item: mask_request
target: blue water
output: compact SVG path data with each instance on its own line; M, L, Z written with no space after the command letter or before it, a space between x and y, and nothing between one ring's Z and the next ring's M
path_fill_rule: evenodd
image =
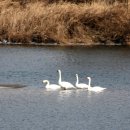
M0 83L16 83L25 84L29 86L37 87L41 87L43 86L42 81L43 79L47 79L51 82L56 84L58 80L58 76L57 69L61 69L62 71L62 79L73 83L74 84L76 79L74 74L78 73L80 78L80 81L83 82L87 83L88 82L86 77L91 75L92 79L92 84L95 85L100 85L109 88L116 88L120 89L125 88L129 88L130 82L129 78L130 76L130 48L120 47L115 47L81 48L71 48L61 47L63 48L55 47L9 47L5 46L7 47L0 47Z
M70 47L72 48L64 47L23 47L19 46L15 47L9 46L0 46L0 84L17 84L26 85L29 87L17 89L1 89L0 94L0 130L44 130L112 130L130 130L130 61L130 48L126 47L96 47L88 48ZM52 83L57 83L58 77L57 69L62 69L62 78L66 81L68 81L74 84L76 79L74 74L78 73L80 78L80 82L87 83L87 76L92 76L92 85L99 85L108 89L101 93L91 93L86 90L72 90L50 91L46 91L42 82L43 79L48 79Z

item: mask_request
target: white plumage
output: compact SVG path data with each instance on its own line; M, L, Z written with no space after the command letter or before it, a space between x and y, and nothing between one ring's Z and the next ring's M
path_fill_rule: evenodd
M59 79L58 82L61 87L65 89L75 89L75 88L72 84L68 82L62 81L61 76L61 70L58 70L59 75Z
M91 87L91 77L87 77L89 81L88 86L88 91L99 92L101 92L105 90L107 88L103 88L99 86L97 86Z
M50 84L48 80L43 80L43 83L47 83L46 84L45 88L48 89L54 90L61 89L61 86L54 84Z
M83 83L79 83L79 78L77 73L76 75L76 85L75 83L76 88L81 89L87 89L89 86L88 85Z

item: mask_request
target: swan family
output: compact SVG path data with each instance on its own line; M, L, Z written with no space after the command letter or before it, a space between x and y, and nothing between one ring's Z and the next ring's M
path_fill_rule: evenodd
M55 84L49 84L51 83L47 80L43 80L43 83L47 83L46 84L45 88L48 89L54 90L63 89L67 90L70 89L87 89L89 91L97 92L101 92L105 90L107 88L103 88L99 86L96 86L92 87L91 84L91 77L87 77L88 81L88 84L83 83L79 83L79 77L77 73L76 76L76 81L75 86L72 84L68 82L64 81L62 81L61 70L58 70L59 77L58 84L59 85Z

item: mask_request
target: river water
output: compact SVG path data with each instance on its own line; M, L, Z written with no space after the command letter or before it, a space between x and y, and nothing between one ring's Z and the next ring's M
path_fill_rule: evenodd
M1 89L0 94L0 130L21 130L37 130L98 130L130 130L130 47L84 47L32 47L9 46L0 46L0 84L14 84L25 85L28 87L16 89ZM58 77L57 69L62 69L62 79L70 82L74 84L76 79L74 74L78 73L79 75L80 82L88 83L86 76L92 77L92 84L94 87L96 85L108 88L104 92L100 93L91 93L86 90L72 90L50 91L46 91L42 82L43 78L44 79L50 80L51 83L57 83Z

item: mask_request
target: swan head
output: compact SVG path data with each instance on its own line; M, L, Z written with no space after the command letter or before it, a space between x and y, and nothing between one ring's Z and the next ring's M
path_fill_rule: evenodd
M77 79L78 78L78 74L76 74Z
M60 68L58 71L57 69L57 72L61 73L61 72Z
M45 83L48 83L48 80L44 80L41 82Z
M92 78L90 77L86 77L90 80Z

